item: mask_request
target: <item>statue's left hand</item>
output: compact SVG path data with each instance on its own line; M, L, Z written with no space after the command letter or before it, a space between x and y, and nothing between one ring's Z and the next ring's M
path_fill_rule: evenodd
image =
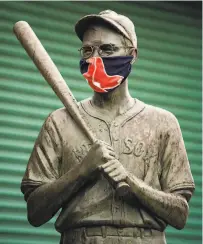
M100 168L104 175L107 179L109 178L112 182L116 184L122 181L125 181L128 175L128 173L126 169L123 166L117 159L113 159L104 164L100 166Z

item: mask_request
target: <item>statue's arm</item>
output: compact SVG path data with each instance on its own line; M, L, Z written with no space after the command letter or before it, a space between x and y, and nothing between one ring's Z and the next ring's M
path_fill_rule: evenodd
M77 192L80 187L84 184L85 180L84 176L82 175L80 169L82 168L78 165L72 169L64 175L58 179L54 180L51 182L43 184L39 186L30 193L27 199L27 207L28 219L31 225L35 226L39 226L45 223L51 219L55 214L63 205L65 203L69 201L74 193ZM26 190L30 190L28 186ZM24 187L25 191L26 187Z
M165 137L164 141L162 141L163 149L161 161L161 174L159 178L161 190L153 189L147 179L142 180L128 172L118 160L112 160L103 165L102 166L103 172L109 179L115 183L122 181L125 181L129 184L131 192L131 203L134 197L134 201L138 200L150 211L161 218L172 226L178 229L182 229L186 222L189 208L188 206L188 202L194 190L194 181L191 172L180 128L178 122L174 116L170 117L170 126L167 131L164 131ZM124 196L124 200L128 201L129 195ZM152 174L150 170L148 174ZM153 175L149 178L153 179Z
M117 183L121 181L125 181L129 184L130 188L130 193L122 197L126 202L130 201L132 206L133 201L139 201L152 213L159 217L172 226L178 229L182 229L185 225L187 219L189 207L187 202L188 202L192 195L194 187L191 182L187 187L183 186L184 189L180 189L170 192L166 192L159 190L153 188L146 183L142 180L137 178L137 177L126 171L119 161L113 160L102 166L104 171L107 176L112 182ZM115 176L111 174L115 173L109 167L120 168L120 175L117 170Z
M62 133L60 133L60 129L56 122L56 120L52 114L46 119L37 139L28 163L26 171L22 181L21 189L27 202L27 211L29 223L35 226L39 226L49 221L62 206L65 202L69 201L71 197L84 183L84 178L81 173L81 166L77 165L74 167L63 176L60 175L60 170L62 159L63 144Z
M189 207L188 206L187 199L189 200L191 193L190 189L186 190L186 189L182 192L176 191L169 193L162 191L154 189L145 183L145 182L130 174L129 173L126 180L129 185L133 194L137 197L142 204L152 212L164 220L169 224L174 227L178 229L182 229L185 225L187 220Z

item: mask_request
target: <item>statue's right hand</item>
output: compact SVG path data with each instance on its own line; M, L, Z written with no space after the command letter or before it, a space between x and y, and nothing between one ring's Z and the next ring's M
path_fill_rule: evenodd
M100 140L96 140L90 149L86 156L83 160L81 164L81 171L84 176L88 176L101 166L103 164L111 160L115 159L115 155L116 157L114 150L109 144L105 142Z

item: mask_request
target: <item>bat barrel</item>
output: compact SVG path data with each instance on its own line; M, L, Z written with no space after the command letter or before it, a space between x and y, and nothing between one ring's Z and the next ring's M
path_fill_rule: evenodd
M20 21L15 24L13 29L16 36L30 57L45 79L49 84L53 90L60 99L71 115L79 126L84 132L92 143L96 140L95 139L92 133L85 123L79 111L78 107L77 102L73 95L59 71L47 52L34 32L28 23L24 21Z
M66 96L74 100L74 104L76 102L68 87L60 73L50 57L43 46L34 32L27 22L23 21L20 21L15 24L13 29L15 34L28 54L39 70L43 76L62 101L64 103L66 99L65 98ZM72 105L72 100L71 103Z

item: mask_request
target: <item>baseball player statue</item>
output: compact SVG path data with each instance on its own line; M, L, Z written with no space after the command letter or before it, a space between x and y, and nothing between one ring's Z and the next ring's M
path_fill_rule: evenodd
M76 23L75 30L82 43L80 50L81 57L80 66L80 71L94 92L92 97L79 102L79 109L82 116L97 140L92 144L65 108L58 109L50 114L46 120L37 139L22 181L21 189L27 202L28 219L31 225L40 226L50 220L60 209L61 211L55 223L56 230L61 233L61 244L147 244L162 244L166 243L164 231L167 225L171 225L177 229L181 229L185 226L188 214L188 203L194 191L194 184L180 128L177 120L173 114L163 109L148 105L138 99L132 98L128 90L128 77L131 67L137 56L137 39L134 26L130 19L113 11L107 10L97 14L85 16ZM117 192L117 185L122 182L129 186L129 191L121 197Z

